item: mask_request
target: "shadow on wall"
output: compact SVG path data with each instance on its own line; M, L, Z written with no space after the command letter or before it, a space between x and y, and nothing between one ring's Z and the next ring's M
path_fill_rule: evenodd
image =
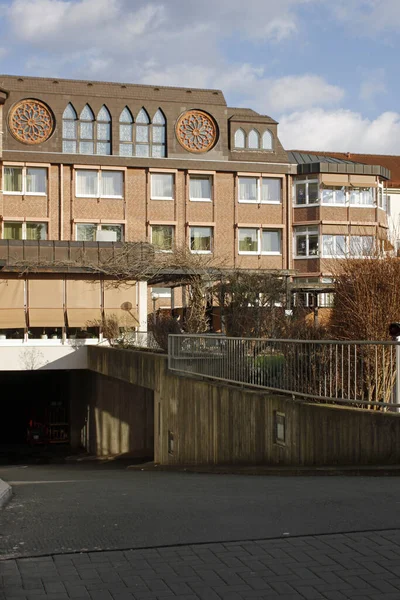
M71 426L71 445L72 449L84 448L91 454L101 457L110 456L127 456L152 460L154 456L154 395L153 391L102 375L86 371L73 371L71 375L71 393L70 404Z

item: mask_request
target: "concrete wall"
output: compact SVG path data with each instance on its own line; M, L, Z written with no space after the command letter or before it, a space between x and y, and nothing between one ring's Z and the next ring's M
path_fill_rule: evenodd
M12 340L11 342L0 343L0 371L53 370L58 370L87 369L87 354L85 345L80 346L68 344L62 345L51 345L51 340L41 344L41 340L37 340L37 343L23 343L22 341ZM14 341L15 345L11 344Z
M101 375L149 389L154 391L154 442L155 460L161 464L281 464L285 465L386 464L400 462L400 419L398 415L293 401L289 398L201 380L176 376L167 371L167 356L142 352L90 347L88 351L88 368ZM285 415L286 439L284 444L275 443L275 412ZM116 382L107 389L117 391Z

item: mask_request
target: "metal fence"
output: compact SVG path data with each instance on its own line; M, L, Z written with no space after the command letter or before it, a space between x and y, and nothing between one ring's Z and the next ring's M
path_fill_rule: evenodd
M274 391L323 402L344 404L400 412L400 386L396 385L396 373L400 371L400 344L393 342L364 342L316 341L220 337L204 335L170 335L169 340L169 369L182 374L199 376Z

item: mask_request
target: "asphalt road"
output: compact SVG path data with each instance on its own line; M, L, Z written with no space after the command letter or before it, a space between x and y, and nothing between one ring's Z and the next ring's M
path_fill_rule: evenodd
M0 467L0 477L12 484L14 493L12 501L0 515L0 557L29 556L70 552L113 549L132 549L180 544L278 538L287 536L379 530L400 528L400 477L265 477L129 471L122 467L83 464L16 467Z

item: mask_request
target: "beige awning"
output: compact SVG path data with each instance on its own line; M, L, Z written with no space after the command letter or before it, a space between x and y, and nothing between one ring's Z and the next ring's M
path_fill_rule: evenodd
M375 182L377 181L371 181L367 182L363 180L357 179L353 180L352 179L350 183L352 187L363 188L372 188L370 187L377 188L379 184Z
M344 174L326 173L321 175L321 182L327 187L338 187L349 186L349 179L348 175Z
M61 279L36 279L28 281L28 314L30 327L63 327L65 324L64 309L64 281Z
M9 279L5 280L0 280L0 329L23 328L26 328L25 305L25 290L24 292L25 282L21 279Z
M104 286L104 313L106 318L113 317L117 318L120 326L133 327L138 325L136 306L136 287L134 282L130 285L123 284L117 287L114 287L105 281Z
M66 301L68 324L69 327L88 327L101 320L101 285L99 281L67 280L66 285Z

